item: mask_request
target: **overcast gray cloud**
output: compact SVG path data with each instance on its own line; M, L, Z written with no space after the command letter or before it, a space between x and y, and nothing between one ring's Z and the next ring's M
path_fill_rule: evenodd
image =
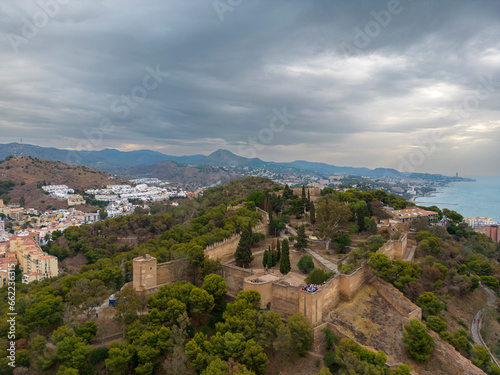
M209 153L221 147L240 154L274 116L273 110L286 110L295 117L258 150L257 156L265 160L287 161L302 159L339 165L399 168L407 164L416 171L470 174L499 174L497 165L500 155L500 3L491 1L361 1L245 0L239 1L135 0L4 0L0 5L0 143L22 140L27 143L64 148L90 147L129 150L148 148L175 155Z

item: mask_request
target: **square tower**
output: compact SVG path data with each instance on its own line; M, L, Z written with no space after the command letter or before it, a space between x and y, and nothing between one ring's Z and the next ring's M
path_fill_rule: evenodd
M143 257L138 257L133 259L133 286L134 290L139 291L143 288L147 289L157 286L157 259L147 254Z

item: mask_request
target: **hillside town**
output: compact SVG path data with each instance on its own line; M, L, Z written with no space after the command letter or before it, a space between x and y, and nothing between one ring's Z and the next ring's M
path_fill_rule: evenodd
M6 205L0 198L0 286L6 285L9 268L14 264L18 265L23 274L22 278L23 284L59 275L57 257L48 254L42 250L42 246L46 245L56 231L62 232L69 227L91 224L103 219L133 214L137 208L148 209L147 203L166 201L172 198L185 198L194 196L184 190L168 186L169 184L156 179L141 179L132 181L137 186L123 185L110 185L103 189L86 190L87 196L92 196L95 201L108 203L103 210L93 213L83 212L71 206L86 204L84 197L67 185L47 185L40 187L47 195L60 200L67 200L68 208L56 210L50 209L44 212L14 204ZM179 202L172 202L174 206Z
M86 213L71 207L64 209L39 212L32 208L21 207L17 204L6 205L0 199L0 249L0 286L5 284L9 265L16 262L23 271L23 282L27 283L58 275L58 259L42 251L41 246L45 246L55 231L63 232L67 227L91 224L103 219L132 214L137 207L146 208L145 202L157 202L179 197L186 198L192 198L193 194L180 189L168 187L168 184L157 179L139 179L130 182L137 183L135 187L128 185L110 185L103 189L90 189L84 193L93 196L96 201L109 202L102 212ZM385 225L397 227L399 223L407 223L417 217L425 217L433 224L446 224L446 217L439 220L435 211L430 211L415 207L396 210L386 207L386 209L392 217ZM496 243L500 242L500 223L486 217L463 218L463 224L476 231L484 234L490 238ZM80 194L74 194L74 190L65 185L48 185L41 187L46 193L58 199L68 199L68 206L84 203L85 199ZM311 184L314 197L319 194L320 186L329 185L339 185L342 177L333 177L326 181ZM293 188L294 193L299 194L302 188ZM140 201L144 204L134 204L130 202ZM298 182L288 179L282 182ZM349 189L338 189L345 191Z

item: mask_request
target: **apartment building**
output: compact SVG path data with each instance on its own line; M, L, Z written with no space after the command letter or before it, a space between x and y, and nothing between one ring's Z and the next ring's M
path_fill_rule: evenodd
M23 273L23 283L28 283L37 280L42 280L49 277L54 277L58 275L58 261L57 257L49 255L41 250L39 243L39 234L32 232L32 233L14 236L9 239L10 252L14 252L18 263Z
M485 235L492 239L494 243L495 242L496 243L500 242L500 225L487 225L486 228Z

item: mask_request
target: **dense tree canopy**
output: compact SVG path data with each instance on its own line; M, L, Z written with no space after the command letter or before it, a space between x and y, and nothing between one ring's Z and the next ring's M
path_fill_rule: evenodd
M339 231L347 222L351 216L351 212L347 206L334 198L327 196L318 201L316 209L316 218L318 230L322 238L326 240L326 247L329 248L329 244L336 236Z

